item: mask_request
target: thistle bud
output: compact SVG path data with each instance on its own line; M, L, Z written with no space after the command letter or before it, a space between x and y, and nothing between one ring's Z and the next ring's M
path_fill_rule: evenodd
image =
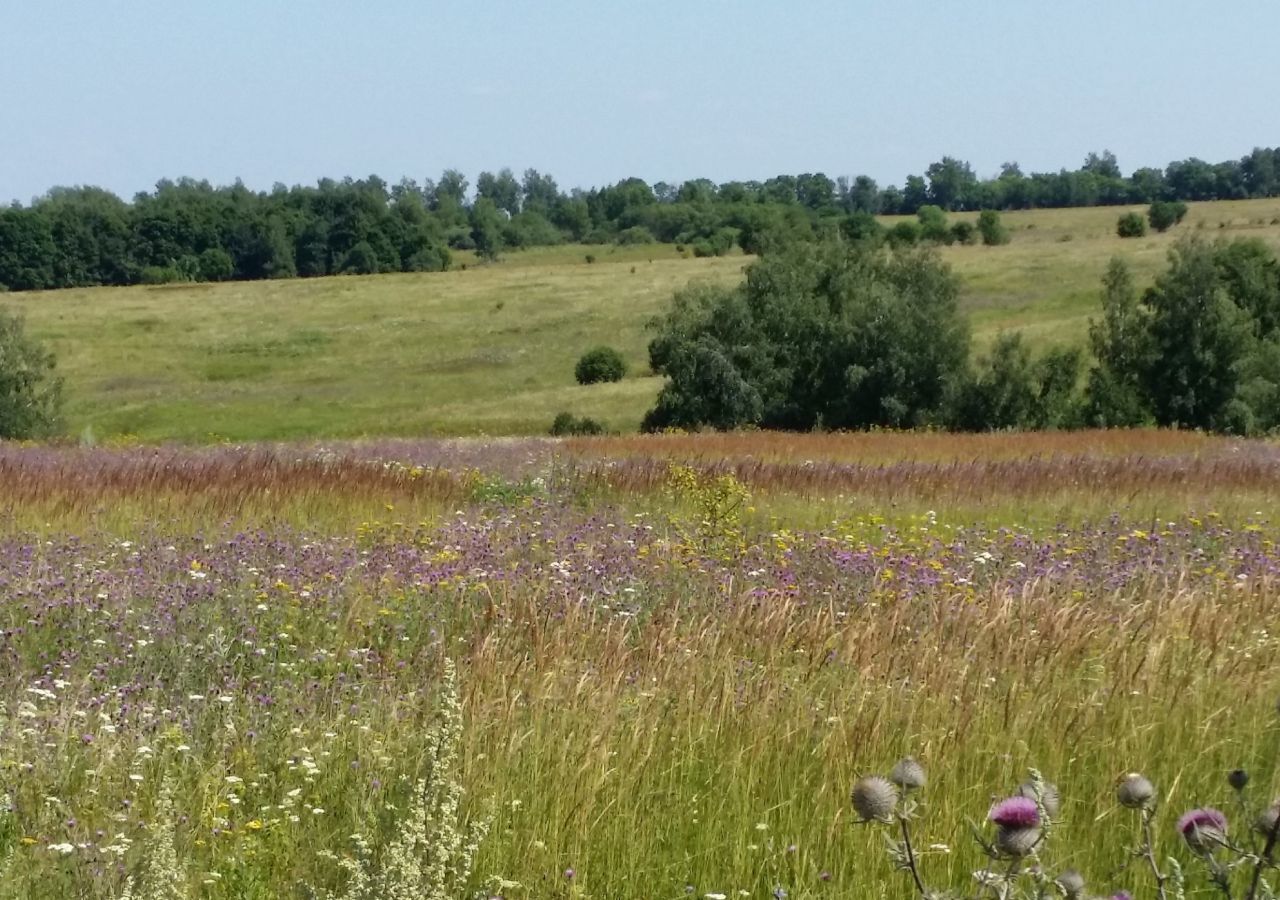
M1078 900L1084 896L1085 881L1082 875L1075 869L1067 869L1058 876L1056 883L1065 896L1066 900Z
M1197 808L1187 812L1178 820L1177 827L1187 844L1194 852L1209 854L1225 842L1227 831L1227 819L1220 811L1210 808Z
M851 793L851 801L854 809L862 821L889 821L895 811L898 799L898 790L891 782L880 776L866 776L858 781L854 786Z
M1268 837L1276 827L1278 818L1280 818L1280 800L1277 800L1272 806L1258 815L1253 825L1254 830L1264 837Z
M1039 798L1037 796L1036 785L1034 781L1029 780L1021 784L1017 791L1017 795L1038 801L1051 820L1057 820L1060 810L1060 794L1055 784L1042 781L1040 785L1041 789Z
M1228 773L1227 778L1228 784L1237 792L1241 791L1245 788L1249 781L1249 775L1245 770L1237 768Z
M997 830L995 841L995 847L1001 854L1011 857L1022 857L1031 852L1039 841L1042 833L1038 827L1014 828L1002 827Z
M1116 792L1117 801L1126 808L1135 809L1147 808L1155 798L1155 789L1151 782L1144 776L1139 773L1128 773L1118 784Z
M923 788L927 781L926 772L919 762L910 755L900 760L894 767L889 776L890 781L906 792Z

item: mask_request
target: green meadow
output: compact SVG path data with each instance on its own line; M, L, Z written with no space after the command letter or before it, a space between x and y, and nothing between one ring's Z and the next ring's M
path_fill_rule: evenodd
M30 331L56 351L67 392L66 426L72 436L193 442L319 437L542 434L560 410L597 418L616 431L634 430L661 386L647 368L648 322L665 310L674 292L698 279L724 283L741 278L749 257L691 258L667 244L634 247L564 246L509 253L496 264L483 265L461 253L448 273L257 282L103 288L5 295L0 304L25 315ZM971 318L979 350L1003 330L1022 330L1034 346L1082 342L1099 302L1099 280L1112 255L1128 259L1141 280L1150 280L1163 264L1170 245L1182 235L1257 237L1280 246L1280 199L1193 204L1185 223L1165 234L1121 241L1113 231L1123 208L1112 207L1006 213L1013 241L1004 247L952 246L940 251L964 281L963 305ZM630 375L618 384L579 387L572 368L580 353L600 343L616 346L629 362Z

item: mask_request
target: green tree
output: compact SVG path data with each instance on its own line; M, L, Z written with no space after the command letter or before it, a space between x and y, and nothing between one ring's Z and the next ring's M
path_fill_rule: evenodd
M502 215L492 200L487 197L480 197L473 206L471 213L471 235L477 255L483 260L494 261L498 259L503 246L503 229L504 221Z
M477 177L477 197L491 200L498 209L503 210L510 216L516 216L521 210L521 186L509 168L503 168L496 175L484 171Z
M947 420L951 428L970 431L1061 428L1075 425L1078 418L1079 398L1078 386L1082 365L1082 356L1076 348L1054 348L1036 360L1019 332L1000 334L990 352L978 365L977 371L959 383L950 401Z
M926 171L926 175L929 181L928 195L930 201L946 210L953 211L967 209L969 201L977 185L977 178L969 163L948 156L930 165Z
M1096 363L1089 373L1085 394L1085 422L1095 426L1132 427L1150 423L1152 416L1142 382L1143 374L1150 365L1151 348L1147 331L1147 311L1141 306L1130 269L1121 258L1112 258L1103 280L1103 319L1089 322L1089 346Z
M1151 352L1144 360L1140 380L1158 424L1214 430L1229 430L1230 405L1235 398L1243 364L1253 348L1253 324L1248 313L1232 301L1219 276L1213 246L1192 238L1181 242L1170 251L1170 267L1145 294L1143 303L1151 311L1147 329Z
M680 293L650 346L651 367L670 379L646 421L649 427L708 425L719 428L752 424L787 429L907 427L935 419L950 382L963 373L968 357L969 331L957 308L958 282L932 252L889 253L864 244L826 242L793 245L769 254L750 267L744 284L734 287L700 287Z
M0 439L29 439L49 436L58 426L62 400L62 382L54 373L56 362L54 355L26 334L23 320L0 309Z

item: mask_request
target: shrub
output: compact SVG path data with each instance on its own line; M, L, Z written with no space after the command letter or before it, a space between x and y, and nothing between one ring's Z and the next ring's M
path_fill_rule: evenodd
M619 245L636 245L651 244L656 242L656 238L650 230L644 226L637 225L623 230L618 233L616 241Z
M935 205L924 205L916 212L920 228L920 236L922 240L948 244L952 243L952 235L948 225L946 214L941 208Z
M62 382L53 374L56 364L55 356L25 334L24 320L0 310L0 439L28 439L47 436L56 429L62 401Z
M1150 225L1158 232L1163 233L1173 226L1181 223L1188 210L1186 203L1179 201L1158 201L1150 205L1147 215Z
M846 239L857 242L861 241L874 242L880 239L884 233L884 229L872 213L857 210L840 223L840 230Z
M987 246L994 246L1007 244L1010 240L1010 233L1001 221L999 213L994 210L982 210L979 215L977 227L981 235L983 244ZM1028 228L1035 227L1029 224Z
M977 243L978 233L973 223L961 221L952 225L950 230L952 239L957 243L964 245L971 245Z
M886 238L891 247L897 248L913 246L920 241L920 227L916 222L908 221L897 222L888 232Z
M575 368L575 378L579 384L586 385L604 382L618 382L626 375L626 363L620 353L611 347L601 346L588 351L578 361Z
M230 279L234 274L234 262L229 254L221 248L216 247L205 250L199 257L199 278L203 281L222 281Z
M605 426L598 421L589 417L576 417L568 412L561 412L555 418L549 432L553 436L576 436L597 435L605 433Z
M145 285L159 285L185 282L190 280L182 270L175 266L149 266L142 269L140 276L141 283Z
M1120 216L1117 222L1116 231L1118 236L1122 238L1132 238L1145 236L1147 232L1147 222L1141 214L1134 212L1130 212Z

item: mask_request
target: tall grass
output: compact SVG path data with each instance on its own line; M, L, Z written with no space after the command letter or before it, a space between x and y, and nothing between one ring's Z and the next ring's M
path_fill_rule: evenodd
M406 834L440 753L429 735L442 671L456 659L460 692L455 831L493 818L465 890L514 897L906 896L876 834L853 825L847 794L855 779L912 752L931 768L921 863L931 882L965 885L982 860L964 828L1037 766L1064 794L1061 864L1084 870L1098 890L1130 886L1125 828L1110 799L1117 776L1141 768L1161 788L1160 853L1183 854L1171 826L1180 807L1226 798L1225 772L1248 768L1258 799L1278 791L1275 652L1280 556L1267 518L1219 511L1028 528L1013 522L964 525L946 507L890 522L874 504L808 528L767 521L794 481L712 489L736 464L695 467L661 484L650 459L595 459L603 445L505 442L491 445L384 444L187 451L6 449L0 456L0 482L19 505L0 540L0 770L13 805L0 850L14 854L0 897L118 896L131 876L146 884L172 835L176 892L197 897L306 897L309 889L358 896L357 871L373 885ZM1173 438L1176 454L1156 459L1132 452L1149 437L1115 435L1089 461L1123 465L1102 488L1151 489L1143 466L1231 495L1270 478L1268 446ZM997 453L988 466L920 460L920 469L881 467L894 495L948 483L927 473L941 465L957 492L981 477L992 492L1027 460ZM856 454L823 465L847 479ZM604 484L620 472L642 473L623 488Z

